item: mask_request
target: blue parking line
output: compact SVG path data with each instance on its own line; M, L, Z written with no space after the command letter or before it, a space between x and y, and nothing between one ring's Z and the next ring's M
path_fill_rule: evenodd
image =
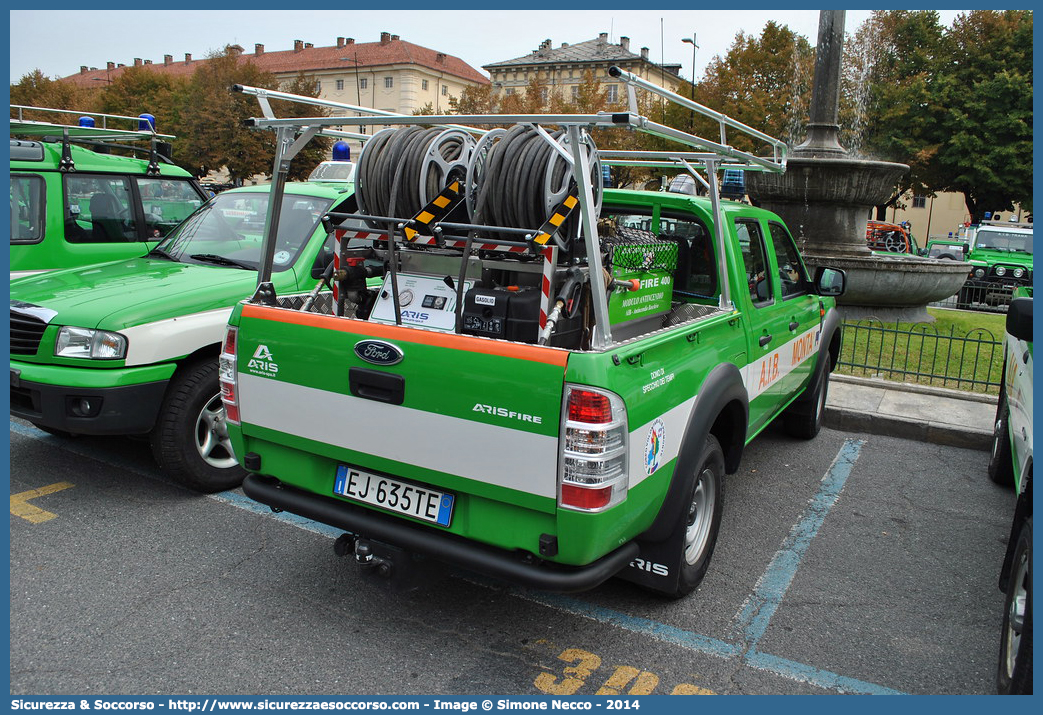
M796 573L802 559L833 505L837 500L860 454L864 440L846 440L821 481L819 489L776 553L765 572L758 581L752 595L737 615L737 625L747 646L753 650L765 632L772 617L777 610Z

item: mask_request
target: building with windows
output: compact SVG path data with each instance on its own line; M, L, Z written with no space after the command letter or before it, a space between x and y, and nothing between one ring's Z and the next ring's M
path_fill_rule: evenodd
M550 91L558 90L566 101L577 97L586 70L590 70L607 90L609 103L614 103L625 100L624 86L608 74L609 68L614 65L675 92L688 83L679 76L681 64L656 64L649 59L649 49L643 46L637 54L631 51L629 37L620 37L618 44L610 43L607 33L600 33L598 38L574 44L564 43L555 49L550 39L544 40L537 49L522 57L484 65L483 69L490 73L493 85L502 96L525 92L531 78L537 75Z
M262 70L273 73L280 81L290 82L301 72L316 79L320 84L320 96L325 99L409 115L430 103L437 114L448 111L448 99L459 96L465 87L490 83L487 78L460 58L402 40L398 35L382 32L379 42L357 42L352 37L337 37L335 45L322 47L300 40L294 41L292 50L267 51L264 45L256 44L251 54L238 45L232 45L230 49ZM148 66L152 71L188 76L207 60L194 60L189 53L182 60L175 61L172 55L165 55L162 64L135 57L133 66ZM62 79L82 86L97 87L99 82L112 81L127 65L108 62L105 69L83 66L78 73Z
M923 245L930 238L944 238L950 232L956 233L960 227L970 220L963 193L954 192L941 192L932 197L912 194L908 192L899 200L903 208L888 207L886 220L896 223L908 222L913 236ZM1013 210L1000 210L993 212L1000 220L1015 222L1031 221L1031 211L1026 211L1019 205L1015 205Z

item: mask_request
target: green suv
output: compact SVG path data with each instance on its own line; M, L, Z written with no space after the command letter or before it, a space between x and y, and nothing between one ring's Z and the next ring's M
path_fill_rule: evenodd
M10 269L12 278L55 269L68 268L143 255L207 200L206 196L190 173L170 163L165 156L171 149L164 140L174 138L151 131L152 119L142 119L143 130L92 127L89 120L78 126L12 119L10 126ZM140 153L141 157L115 155L112 150ZM135 118L94 115L112 120L139 121ZM32 109L12 106L12 111ZM128 142L145 143L133 147Z
M1002 385L995 424L992 451L988 472L991 479L997 483L1014 486L1017 497L1011 533L999 580L1000 589L1006 594L1002 626L997 683L1000 694L1032 693L1032 478L1033 404L1032 287L1017 288L1007 314Z
M229 443L220 396L217 359L232 305L254 292L270 192L266 185L224 191L194 213L146 255L16 279L11 282L10 413L54 434L129 435L147 438L162 469L187 485L201 491L218 491L236 486L244 476ZM310 293L332 256L319 220L329 210L354 210L350 184L303 182L286 186L272 262L272 282L281 291Z
M967 258L970 264L970 276L958 295L958 304L983 303L990 305L1002 305L1010 302L1012 290L1020 286L1031 286L1033 271L1032 259L1033 249L1033 228L1022 225L982 224L976 231Z

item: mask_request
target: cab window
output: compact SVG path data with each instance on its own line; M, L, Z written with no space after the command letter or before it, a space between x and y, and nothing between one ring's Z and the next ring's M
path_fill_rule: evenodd
M717 300L718 282L716 255L710 232L703 224L690 218L683 219L665 215L661 218L659 238L676 242L679 247L674 289L675 296L698 300L703 299Z
M140 240L133 204L129 177L97 175L66 175L64 183L65 195L64 223L66 240L73 243L127 242Z
M10 243L17 244L38 243L43 239L44 233L45 199L45 183L41 176L33 175L24 175L12 174L10 178Z
M161 239L204 202L189 181L160 177L137 177L136 180L142 204L147 239Z
M782 299L807 294L809 281L805 268L794 243L787 230L780 224L773 222L768 222L769 230L779 269L779 277Z
M739 242L745 270L750 298L755 307L760 307L771 304L773 300L772 278L768 269L763 238L759 223L753 219L736 219L735 228Z

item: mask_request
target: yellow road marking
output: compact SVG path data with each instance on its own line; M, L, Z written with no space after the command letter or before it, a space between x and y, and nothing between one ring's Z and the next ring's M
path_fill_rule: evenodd
M41 523L56 518L56 514L41 509L28 503L29 500L57 492L75 486L71 483L65 482L61 482L12 495L10 499L10 513L33 523Z

